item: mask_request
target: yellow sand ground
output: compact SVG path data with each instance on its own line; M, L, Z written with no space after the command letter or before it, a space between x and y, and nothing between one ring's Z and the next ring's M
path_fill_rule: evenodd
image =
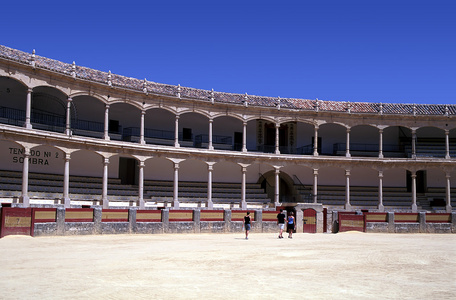
M295 234L292 239L278 239L276 234L253 234L246 241L241 234L185 234L69 236L63 237L42 237L10 236L0 239L0 299L275 299L456 299L456 234L368 234L351 232L335 234Z

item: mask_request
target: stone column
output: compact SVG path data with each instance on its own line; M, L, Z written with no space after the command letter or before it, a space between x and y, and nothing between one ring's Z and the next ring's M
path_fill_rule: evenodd
M379 129L379 158L384 158L383 151L383 129Z
M179 117L180 116L176 115L175 120L175 141L174 146L176 147L180 147L179 140Z
M388 233L395 233L396 230L395 229L394 212L387 212L387 229Z
M346 157L351 157L350 150L350 128L347 128L346 133Z
M314 131L314 145L313 154L314 156L318 156L319 155L318 150L318 132L319 126L315 126Z
M346 178L346 195L345 210L351 210L350 197L350 170L346 170L345 172Z
M246 197L246 173L247 167L245 166L241 166L242 177L241 188L241 209L245 209L247 208Z
M416 157L416 138L417 138L416 134L416 130L414 128L412 131L412 158L415 159Z
M197 209L194 209L193 212L193 220L194 232L197 233L201 233L201 210Z
M128 210L128 215L129 229L129 233L136 233L137 231L136 217L137 209L132 207L131 206Z
M179 164L178 162L174 162L174 171L173 194L173 207L175 208L179 208L178 189L178 184L179 178L178 180L179 170Z
M313 185L313 203L317 203L318 199L318 169L313 169L314 178Z
M422 233L427 233L426 226L426 212L419 212L419 232Z
M379 179L378 194L378 211L380 212L384 212L383 197L383 171L379 171L378 174Z
M450 155L449 142L449 130L445 130L445 138L446 150L445 159L450 159Z
M417 202L416 185L416 178L417 176L415 171L413 171L411 175L412 181L412 212L417 212Z
M208 177L207 196L207 200L206 207L210 209L214 208L213 207L212 194L212 174L214 162L207 162L208 166Z
M139 162L139 175L138 190L138 205L142 210L145 206L144 195L144 170L145 162L141 160Z
M103 158L103 174L102 193L102 205L104 209L108 209L109 208L108 193L108 170L109 158Z
M280 173L280 169L279 167L275 167L275 188L274 201L274 205L275 207L280 206L280 179L279 175Z
M446 211L447 213L451 213L452 212L451 199L451 190L450 177L451 177L449 172L447 172L446 175Z
M213 119L209 119L209 126L208 143L208 149L210 150L214 150L213 143Z
M70 155L69 153L65 153L64 162L64 173L63 192L63 199L64 207L66 208L70 208L71 204L71 201L69 195L69 177L70 159Z
M275 125L275 154L280 154L279 141L279 131L280 125L281 124L277 123Z
M243 131L242 152L247 152L246 142L247 140L247 122L243 122Z
M30 206L30 201L28 193L28 184L29 170L29 166L30 150L28 147L24 147L24 159L23 164L22 185L22 192L20 198L20 200L25 208Z
M141 113L140 131L140 144L142 145L146 144L144 135L145 131L145 124L144 126L145 121L145 117L146 111L144 110L142 110Z
M303 231L303 210L301 209L296 209L295 217L296 229L296 233L302 233Z
M67 136L71 136L71 108L72 98L68 97L67 102L66 119L66 128L65 133Z
M65 208L61 206L57 206L56 209L56 234L59 236L63 236L65 233Z
M109 133L109 110L110 106L111 105L107 104L105 106L105 110L104 127L104 139L106 140L110 140Z
M31 118L31 111L32 91L33 91L30 87L27 91L26 106L26 117L24 125L24 127L28 129L32 129Z

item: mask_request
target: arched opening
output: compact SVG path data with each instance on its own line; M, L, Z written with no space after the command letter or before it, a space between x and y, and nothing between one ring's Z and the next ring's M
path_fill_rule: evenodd
M166 109L155 108L146 111L145 119L144 132L144 136L146 144L166 145L170 146L174 145L175 139L175 115ZM130 129L130 133L132 137L129 139L139 141L140 137L140 127L134 127Z
M25 121L26 100L27 94L27 88L20 82L12 78L8 77L4 77L0 76L0 123L8 124L18 126L23 126Z
M201 114L197 113L190 112L180 115L179 122L179 140L180 146L185 147L190 147L207 148L207 142L203 142L207 140L209 128L209 122L207 117Z
M140 127L141 117L141 111L137 107L130 104L120 103L115 103L110 106L109 111L109 135L112 140L124 140L124 129L134 127Z
M67 96L60 91L51 87L42 86L34 88L32 95L31 108L31 121L33 128L64 133L66 126L67 103L66 105Z
M379 132L377 128L367 125L359 125L351 128L350 131L350 143L349 147L351 156L375 157L378 156L379 150Z
M230 150L241 151L243 144L243 126L242 121L233 117L227 116L222 116L214 119L213 126L213 134L212 138L213 144L214 149L225 150Z
M321 140L321 152L318 152L322 155L339 155L343 156L346 152L346 128L342 125L331 123L326 123L328 124L323 124L319 126L318 135Z
M71 128L73 135L87 136L90 137L103 138L104 134L104 124L105 106L103 102L96 98L91 96L85 95L81 95L72 98L72 106L71 113L72 117L71 122Z
M284 172L279 172L279 202L284 203L296 203L297 201L296 197L293 192L294 190L293 185L293 179L288 174ZM268 193L269 196L272 192L268 191L272 186L274 189L274 194L275 196L276 177L275 170L271 170L263 174L263 176L259 178L259 182L262 188L269 192ZM271 201L274 202L274 197L272 197Z

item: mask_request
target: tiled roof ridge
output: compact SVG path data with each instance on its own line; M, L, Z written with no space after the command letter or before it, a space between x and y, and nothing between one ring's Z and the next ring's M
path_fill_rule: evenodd
M206 101L214 103L225 103L240 104L245 106L270 107L298 110L336 112L382 114L439 115L456 115L456 105L430 104L373 103L367 102L357 102L335 101L272 97L222 92L158 83L144 79L142 80L102 71L76 65L75 61L71 64L36 55L35 51L29 53L0 45L0 58L6 59L29 65L35 68L45 69L82 79L105 84L114 87L124 88L154 94Z

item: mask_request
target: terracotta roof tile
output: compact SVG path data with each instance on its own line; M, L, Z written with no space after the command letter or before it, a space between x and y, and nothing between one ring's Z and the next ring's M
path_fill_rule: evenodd
M148 93L152 93L170 96L180 96L184 98L206 101L212 101L222 103L228 103L244 105L247 97L247 103L249 106L276 107L280 104L281 108L311 111L359 113L405 114L428 115L456 115L456 105L407 104L351 102L329 101L314 100L290 98L282 98L270 97L225 93L157 83L114 74L111 74L110 82L114 86L140 91L146 88ZM35 67L49 70L82 79L101 83L108 84L108 73L81 66L66 63L40 56L24 52L0 45L0 57L9 60L31 65L34 63Z

